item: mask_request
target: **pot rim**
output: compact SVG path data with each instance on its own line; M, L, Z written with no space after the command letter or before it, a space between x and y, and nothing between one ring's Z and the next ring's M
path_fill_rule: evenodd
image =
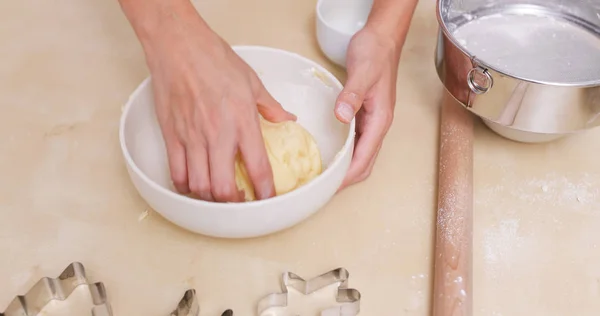
M600 77L594 81L590 81L577 83L563 83L548 81L532 79L524 77L493 67L484 60L479 59L473 55L460 44L450 32L442 16L442 11L441 0L436 0L436 15L439 27L439 29L450 42L471 60L476 61L477 65L483 68L491 70L503 76L509 77L526 82L536 84L561 87L580 88L585 88L600 87Z

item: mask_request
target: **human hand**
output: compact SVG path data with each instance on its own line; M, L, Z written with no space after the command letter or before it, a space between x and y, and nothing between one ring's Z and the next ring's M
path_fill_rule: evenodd
M356 131L355 150L351 164L340 190L348 186L366 179L371 173L374 163L382 145L384 137L390 128L393 118L396 95L396 84L400 50L396 41L380 34L367 26L355 34L349 45L347 55L347 69L348 79L336 102L335 111L336 116L341 122L350 123L356 115Z
M175 187L182 194L192 193L202 200L224 202L241 202L245 198L236 186L234 165L237 154L241 154L258 199L265 199L275 195L272 173L259 125L259 113L267 120L274 122L296 119L293 115L285 111L281 106L267 91L254 71L217 35L208 28L198 15L193 14L177 16L181 24L165 24L151 40L143 44L151 74L157 115L167 150L171 177Z

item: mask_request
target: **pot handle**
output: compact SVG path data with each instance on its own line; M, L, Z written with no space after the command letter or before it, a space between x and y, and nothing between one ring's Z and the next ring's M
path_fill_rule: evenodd
M467 83L472 92L476 94L483 94L487 92L492 88L493 84L493 79L488 70L478 66L473 68L468 72L467 79Z

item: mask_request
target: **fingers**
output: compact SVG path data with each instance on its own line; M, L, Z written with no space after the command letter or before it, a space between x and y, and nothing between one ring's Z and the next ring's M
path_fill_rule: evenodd
M295 115L285 110L278 101L275 100L272 96L266 89L258 77L257 80L257 99L257 104L258 112L268 121L276 123L277 122L290 121L288 120L294 121L297 119Z
M256 198L260 200L270 198L275 195L275 190L272 169L268 159L267 152L261 132L258 120L253 120L253 123L240 135L240 151L242 155L246 170L254 188Z
M338 190L338 192L341 191L351 185L364 181L371 173L378 156L383 143L383 142L379 144L379 145L374 156L373 156L368 164L366 169L356 176L350 175L352 174L347 174L342 184Z
M214 200L212 195L208 154L205 140L196 139L188 143L187 154L187 164L189 188L192 193L202 200L208 201L212 201Z
M370 130L368 130L360 137L356 145L353 158L345 179L343 186L347 186L357 182L360 177L365 173L366 173L372 160L376 155L380 146L379 132Z
M238 189L235 180L235 157L237 153L237 148L235 140L235 135L232 129L223 129L213 141L209 141L208 147L211 190L212 195L215 201L220 202L243 202L243 195Z
M157 114L166 148L171 179L176 190L181 194L186 194L190 193L188 180L187 157L186 147L184 145L177 136L174 123L168 112L162 104L158 102L157 107Z
M335 110L334 111L337 118L342 122L347 124L350 123L360 109L366 97L366 94L373 84L369 82L366 77L354 73L349 75L348 80L344 88L336 100Z
M162 89L156 78L152 80L155 103L155 110L167 152L170 176L172 183L178 193L182 194L186 194L190 193L188 182L188 177L186 153L185 147L178 137L173 117L170 106L172 103L169 98L169 94Z
M362 132L357 140L352 161L342 186L343 188L363 180L369 176L377 156L382 146L384 137L391 125L392 115L384 112L374 113L376 114L366 113L362 117L361 124Z
M176 139L169 137L165 137L165 141L166 145L169 164L170 174L174 186L178 192L182 194L186 194L190 193L188 182L188 175L186 153L185 147Z

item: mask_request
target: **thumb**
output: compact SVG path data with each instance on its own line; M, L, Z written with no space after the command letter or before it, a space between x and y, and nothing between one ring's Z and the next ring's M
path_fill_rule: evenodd
M337 99L334 111L337 119L344 123L350 123L363 104L365 97L369 87L365 82L361 80L351 76L348 80L344 88Z
M275 100L272 96L266 89L262 83L259 83L259 86L257 100L257 105L258 111L262 116L265 120L275 123L291 120L294 121L298 118L295 115L285 110L278 101Z

